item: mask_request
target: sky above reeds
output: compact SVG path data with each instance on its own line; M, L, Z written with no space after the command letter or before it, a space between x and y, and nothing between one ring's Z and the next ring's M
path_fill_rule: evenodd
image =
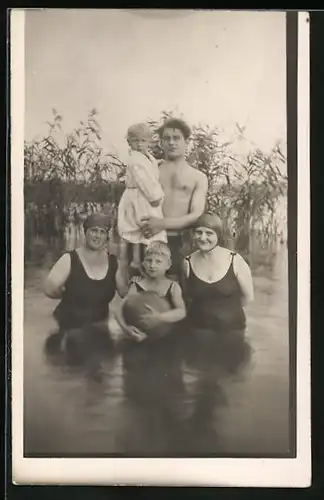
M285 12L153 11L45 9L27 11L25 25L25 139L45 136L53 107L62 115L64 130L71 131L93 107L99 111L98 119L102 128L102 144L105 149L122 153L126 150L125 133L130 124L148 119L158 119L162 110L175 111L191 124L204 124L220 127L228 138L235 131L236 123L245 128L245 137L267 152L277 140L286 141L286 79Z

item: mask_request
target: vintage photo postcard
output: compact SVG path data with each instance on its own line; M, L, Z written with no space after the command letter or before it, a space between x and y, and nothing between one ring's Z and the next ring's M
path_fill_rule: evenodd
M309 143L309 16L306 12L197 10L49 9L13 9L10 13L11 226L12 322L12 482L19 484L309 487L311 483L310 396L310 232Z

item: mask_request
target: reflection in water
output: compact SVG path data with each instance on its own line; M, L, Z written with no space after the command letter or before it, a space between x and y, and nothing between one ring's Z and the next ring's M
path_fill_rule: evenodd
M26 268L25 284L24 375L25 454L46 456L119 454L161 456L206 454L253 455L283 454L289 451L288 291L286 249L282 249L273 268L260 268L255 276L255 302L247 309L248 325L248 340L252 347L252 359L244 368L224 377L213 364L194 364L184 356L183 346L188 345L179 334L170 335L167 340L143 344L122 344L115 353L110 345L105 351L101 347L92 353L86 349L88 355L84 363L73 363L58 349L59 339L55 333L46 341L48 334L55 326L51 316L55 303L42 295L41 286L46 270Z

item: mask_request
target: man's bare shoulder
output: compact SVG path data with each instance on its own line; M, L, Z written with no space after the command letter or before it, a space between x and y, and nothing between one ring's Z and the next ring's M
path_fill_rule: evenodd
M193 167L187 163L188 169L188 176L189 174L191 178L195 180L197 184L203 184L207 183L207 177L204 173L197 169L198 168Z
M207 179L207 178L206 174L196 168L193 167L189 165L189 167L193 173L192 175L195 175L197 179L204 180L202 179Z
M188 163L185 161L182 165L182 167L180 171L182 176L184 173L187 179L189 179L198 185L204 185L208 183L207 177L204 173L193 167ZM168 171L168 166L170 166L170 163L165 160L159 160L158 164L160 171L165 171L166 174Z

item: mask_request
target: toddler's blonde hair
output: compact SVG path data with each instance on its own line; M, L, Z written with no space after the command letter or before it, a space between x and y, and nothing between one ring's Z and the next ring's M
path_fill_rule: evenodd
M149 127L144 123L138 123L133 125L132 125L128 128L127 133L127 139L138 138L150 138L152 137L152 133Z

